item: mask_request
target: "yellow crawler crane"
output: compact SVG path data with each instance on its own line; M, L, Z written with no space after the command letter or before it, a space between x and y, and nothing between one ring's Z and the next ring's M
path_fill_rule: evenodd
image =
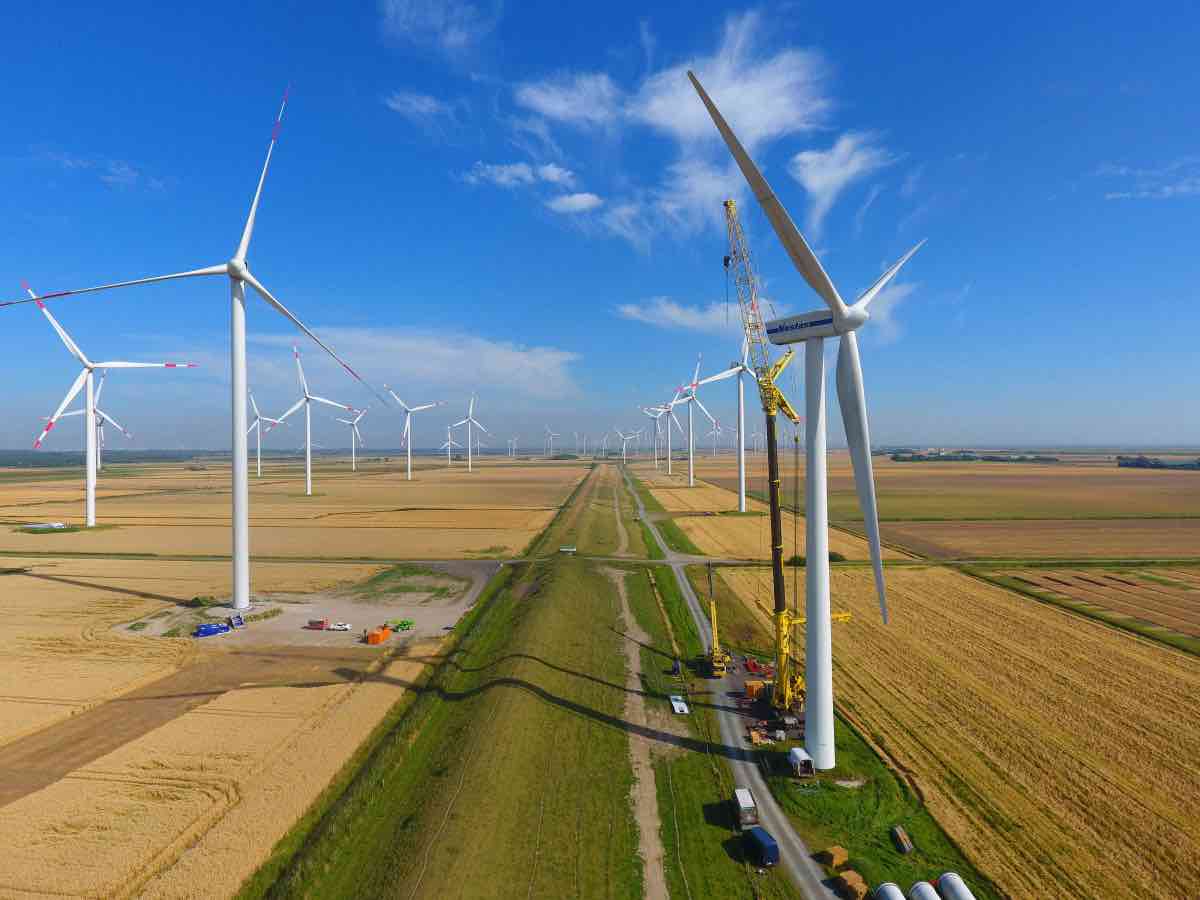
M776 418L779 411L797 424L801 418L777 385L777 380L794 356L790 349L772 364L769 354L769 345L758 295L758 285L749 248L737 214L736 202L731 199L724 201L729 251L725 264L735 284L751 366L755 374L765 417L772 559L773 611L776 628L776 667L771 701L778 710L790 711L802 699L803 679L791 656L791 629L796 618L787 609L784 577L779 464Z
M712 636L712 645L709 657L710 670L713 678L723 678L726 673L727 667L732 658L730 654L721 646L719 638L717 608L715 598L713 566L709 562L707 569L709 592L710 617Z
M798 660L791 656L792 627L806 625L806 617L786 610L776 616L777 665L775 682L772 696L781 691L788 699L788 705L782 709L798 709L803 706L805 691L803 669ZM832 623L845 623L850 621L852 617L850 612L833 612L830 616ZM787 659L786 667L778 664L778 660ZM787 680L786 685L781 680L781 671ZM779 629L783 629L783 634L779 634Z

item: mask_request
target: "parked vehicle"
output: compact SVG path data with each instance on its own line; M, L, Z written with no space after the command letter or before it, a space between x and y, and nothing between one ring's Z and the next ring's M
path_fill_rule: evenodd
M745 830L742 834L743 846L750 862L765 868L779 863L779 847L766 828L755 826Z
M350 631L352 626L348 623L339 621L332 624L328 630L337 631Z
M238 613L227 618L227 623L234 629L239 629L245 627L245 622L243 616Z
M743 832L743 844L745 852L752 863L761 867L770 867L778 864L780 857L778 845L772 836L762 826L756 825Z
M329 628L330 624L328 619L314 619L310 620L309 619L306 627L313 630L325 630Z
M739 828L743 829L758 824L759 820L755 799L750 789L744 788L738 788L734 790L733 804L736 821Z
M204 623L197 626L192 635L193 637L200 638L229 633L231 630L230 626L224 623Z

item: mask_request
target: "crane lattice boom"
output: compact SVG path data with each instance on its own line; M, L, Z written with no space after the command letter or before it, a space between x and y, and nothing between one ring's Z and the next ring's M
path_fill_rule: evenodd
M757 283L751 254L737 214L736 201L728 199L724 203L729 249L725 265L731 270L737 293L744 331L748 344L752 367L761 383L770 370L769 347L757 291Z

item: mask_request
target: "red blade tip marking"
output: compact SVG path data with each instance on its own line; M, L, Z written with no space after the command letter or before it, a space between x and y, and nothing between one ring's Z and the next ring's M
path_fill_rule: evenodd
M27 291L30 290L30 286L27 280L22 279L21 284L22 289Z

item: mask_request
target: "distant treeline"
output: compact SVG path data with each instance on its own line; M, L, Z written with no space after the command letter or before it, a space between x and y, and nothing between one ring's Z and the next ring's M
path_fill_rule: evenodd
M899 451L891 454L891 460L898 462L948 461L970 462L975 461L1011 463L1057 463L1061 461L1058 457L1046 455L1011 454L1006 455L992 454L979 454L968 451L962 451L942 453L921 453L913 451Z
M84 451L0 450L0 467L11 468L48 468L78 466L83 465ZM228 456L215 451L129 450L105 449L103 462L107 464L190 461L201 457Z
M1154 458L1143 455L1133 456L1117 455L1117 465L1121 467L1180 470L1200 470L1200 458L1191 461L1169 462L1165 461L1160 458Z

